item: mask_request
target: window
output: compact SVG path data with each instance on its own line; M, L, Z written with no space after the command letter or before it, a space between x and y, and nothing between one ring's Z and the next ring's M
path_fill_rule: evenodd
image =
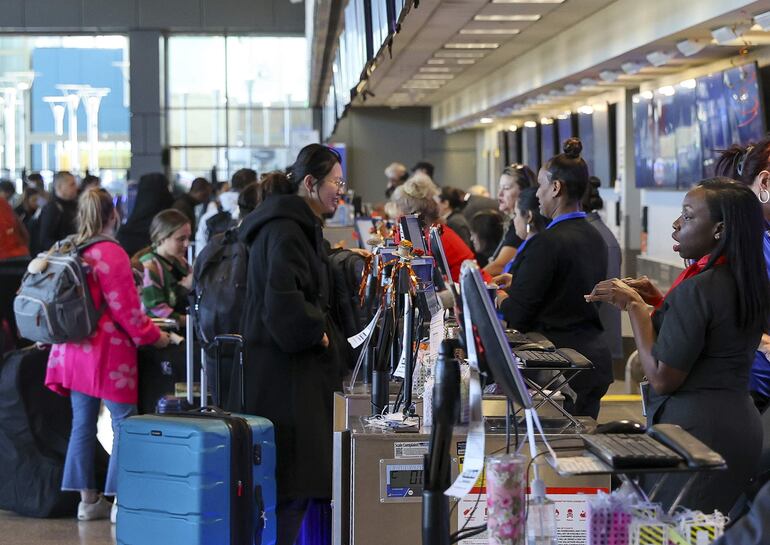
M100 175L104 186L114 193L123 193L131 155L129 122L128 39L124 36L0 36L0 103L0 175L21 181L22 172L40 171L49 181L56 170L70 170L82 176L88 172Z
M308 108L308 77L307 44L305 38L272 37L174 36L168 38L167 132L172 173L183 186L197 176L210 177L213 170L218 180L229 179L233 172L242 167L253 168L261 173L285 167L292 162L298 150L294 144L305 143L312 132L312 110Z

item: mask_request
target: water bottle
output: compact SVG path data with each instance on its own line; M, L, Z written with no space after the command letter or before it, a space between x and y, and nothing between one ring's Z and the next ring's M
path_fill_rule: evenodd
M558 545L555 512L555 504L545 496L545 486L543 481L536 477L532 483L532 496L528 503L528 513L526 525L526 545Z

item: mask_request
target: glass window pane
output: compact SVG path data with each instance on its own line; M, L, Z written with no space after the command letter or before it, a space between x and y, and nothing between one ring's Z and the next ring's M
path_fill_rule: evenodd
M191 110L168 110L169 146L211 146L226 145L225 136L225 121L224 110L195 109Z
M274 106L283 105L307 107L308 97L308 72L307 43L305 37L227 37L227 78L229 106L247 106L269 104Z
M226 97L225 90L225 41L224 37L176 36L168 38L168 83L169 108L209 107L224 106Z
M191 181L194 177L201 176L209 179L211 175L211 171L214 166L221 167L225 165L225 148L220 148L211 147L207 148L171 148L170 158L172 171L179 180L180 185L185 186L185 181Z

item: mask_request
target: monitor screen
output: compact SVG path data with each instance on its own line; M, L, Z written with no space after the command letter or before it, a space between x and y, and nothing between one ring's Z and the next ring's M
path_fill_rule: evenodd
M530 167L533 171L537 172L541 165L540 160L540 153L538 141L538 126L528 127L523 127L522 146L522 153L525 164Z
M451 273L440 236L439 227L432 227L430 230L430 235L431 253L434 258L436 265L442 276L446 279L450 286L453 286L453 283Z
M373 229L374 225L372 218L366 217L358 217L355 221L355 227L359 245L360 248L372 251L372 247L366 243L372 235L371 230Z
M593 175L595 171L594 158L594 124L593 113L578 113L578 134L583 146L582 156L588 167L589 174Z
M556 155L555 151L555 139L556 135L555 126L553 123L541 124L541 157L543 164Z
M653 118L653 104L652 97L647 98L643 95L633 96L633 113L634 137L636 187L654 187L655 183L653 175L654 151L655 140Z
M522 376L511 351L501 323L497 316L495 309L477 264L472 261L465 261L462 266L460 280L464 312L468 313L474 326L478 342L482 345L487 365L495 381L501 388L508 398L524 408L532 408L532 401ZM466 330L466 336L470 334Z
M558 142L563 142L573 136L574 136L573 127L572 115L563 115L558 118L556 122L558 134Z
M413 214L405 215L400 218L400 224L401 236L402 238L411 242L415 250L419 250L423 252L423 254L427 254L427 250L422 229L420 220L418 216Z

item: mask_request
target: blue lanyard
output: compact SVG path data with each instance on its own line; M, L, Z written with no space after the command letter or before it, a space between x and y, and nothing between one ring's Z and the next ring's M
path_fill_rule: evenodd
M512 268L515 261L520 256L526 245L531 238L523 240L519 247L518 246L517 252L513 259L510 260L505 266L503 272L508 274Z
M547 227L547 229L551 229L553 227L557 224L564 221L581 218L586 218L587 214L581 211L582 212L574 212L563 214L553 219Z

